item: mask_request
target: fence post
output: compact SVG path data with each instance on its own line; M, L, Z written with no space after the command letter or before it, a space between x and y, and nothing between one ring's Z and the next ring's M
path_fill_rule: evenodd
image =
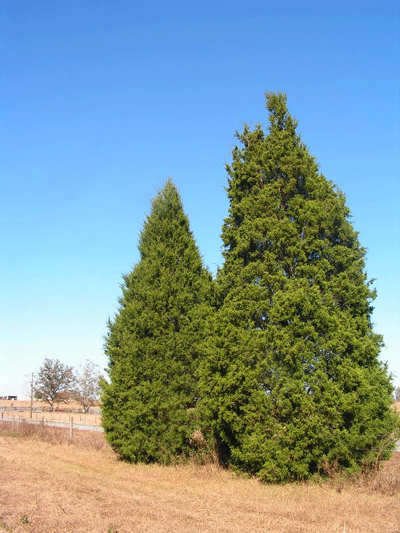
M70 432L69 436L71 443L73 439L73 417L70 417Z

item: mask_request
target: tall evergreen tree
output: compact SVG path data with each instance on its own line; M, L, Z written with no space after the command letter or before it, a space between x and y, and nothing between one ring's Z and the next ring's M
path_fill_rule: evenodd
M139 243L140 260L131 273L124 277L123 291L118 312L114 320L110 322L105 347L109 360L109 383L104 382L102 399L103 423L108 441L121 457L136 462L170 462L174 457L189 454L191 447L190 438L197 426L195 406L198 399L197 382L195 376L199 355L198 349L204 334L203 325L205 316L209 311L208 305L211 277L202 264L202 260L193 236L177 190L173 183L169 180L153 201L151 213L144 224Z
M221 459L266 481L281 481L307 478L317 472L325 472L333 466L354 471L384 457L397 423L391 407L392 388L386 367L377 360L383 339L374 333L371 324L372 302L375 296L364 270L365 249L360 246L357 233L353 228L343 194L319 172L317 164L296 132L297 123L288 112L285 94L266 94L270 126L266 134L259 124L252 131L247 125L237 137L241 144L233 149L233 162L227 166L230 209L223 226L224 264L217 278L220 307L209 324L207 354L200 368L203 412L213 431Z

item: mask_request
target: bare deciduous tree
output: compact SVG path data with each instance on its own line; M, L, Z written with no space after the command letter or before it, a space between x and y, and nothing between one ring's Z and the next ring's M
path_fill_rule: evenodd
M34 398L46 401L50 406L52 410L55 403L61 403L69 401L74 396L75 384L75 379L72 367L66 366L58 360L46 358L36 377L36 383L34 389Z
M75 391L74 398L82 407L85 413L89 411L90 407L97 404L100 398L100 381L102 378L99 367L90 360L86 360L85 364L81 366L79 370L75 372Z
M394 397L396 402L400 402L400 387L397 387L394 392Z

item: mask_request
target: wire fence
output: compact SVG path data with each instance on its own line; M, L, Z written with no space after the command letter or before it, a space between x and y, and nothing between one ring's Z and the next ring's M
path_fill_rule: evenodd
M26 406L0 405L0 412L28 412L32 411L34 413L50 412L55 413L84 413L83 409L76 408L60 407L56 407L52 408L49 406ZM86 414L101 414L101 410L98 408L90 408Z
M30 411L30 408L22 407L19 406L11 408L11 406L0 406L0 425L3 421L12 423L12 429L18 430L20 425L25 423L50 427L55 427L69 429L71 440L74 429L79 430L87 431L104 432L103 428L96 424L87 424L74 421L74 417L70 416L68 422L49 420L44 417L38 418L28 418L17 416L4 416L5 414L17 412ZM400 439L396 443L395 451L400 452ZM41 409L47 409L40 407L32 411L35 413L42 413ZM70 410L69 412L78 412L75 410ZM48 413L50 411L47 407Z
M97 427L101 425L101 410L97 406L93 407L86 413L77 406L63 406L52 409L48 406L42 405L7 405L0 405L0 416L7 417L19 417L27 419L36 419L40 424L43 418L49 423L57 423L57 427L66 427L65 424L69 424L72 416L75 424L90 426L96 426L96 432Z
M72 433L74 429L79 430L102 432L104 431L102 427L98 425L85 424L74 422L74 417L70 417L69 421L65 422L52 420L47 420L44 416L40 419L29 419L17 416L4 416L4 412L1 412L0 423L5 422L12 422L12 429L18 430L21 424L29 424L40 425L49 427L68 428Z

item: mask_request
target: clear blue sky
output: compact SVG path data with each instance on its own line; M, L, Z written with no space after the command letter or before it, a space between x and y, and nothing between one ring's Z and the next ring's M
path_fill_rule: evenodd
M217 0L1 0L0 5L0 361L0 395L28 393L28 374L37 371L46 356L77 367L88 358L103 367L107 366L102 346L108 318L116 312L122 274L129 272L138 259L137 240L152 197L170 176L179 188L205 263L214 271L221 262L221 226L227 210L225 166L235 142L234 133L245 124L268 123L264 103L264 91L286 91L291 112L299 120L299 131L327 178L337 183L346 195L362 245L368 248L367 272L378 291L374 315L375 330L383 334L387 347L381 352L400 386L400 15L395 1L281 2Z

